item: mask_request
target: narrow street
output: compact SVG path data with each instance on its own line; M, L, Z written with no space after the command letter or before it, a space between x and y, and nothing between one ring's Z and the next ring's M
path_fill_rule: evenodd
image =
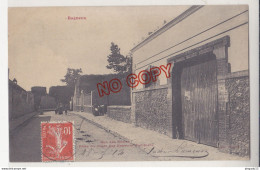
M10 135L10 162L41 162L41 128L40 123L48 121L52 122L69 121L74 121L74 127L75 161L146 161L157 160L153 157L144 152L137 147L130 144L129 141L125 141L119 137L115 136L79 117L74 115L56 115L53 110L49 112L46 112L42 115L38 115L33 117L32 119L22 126L14 130ZM112 147L107 147L110 145Z

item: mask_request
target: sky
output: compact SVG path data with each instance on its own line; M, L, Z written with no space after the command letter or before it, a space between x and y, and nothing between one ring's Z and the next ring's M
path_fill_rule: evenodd
M142 6L136 7L132 7L18 7L13 7L8 9L8 56L9 79L16 78L20 86L29 92L32 86L42 86L47 88L58 85L66 85L60 81L64 76L68 68L82 68L83 74L107 74L113 71L106 69L107 61L107 57L110 53L110 46L112 41L120 47L122 55L127 55L134 45L141 41L143 37L147 37L148 33L153 31L163 26L163 21L169 22L190 6ZM68 16L73 17L86 17L86 20L68 20Z

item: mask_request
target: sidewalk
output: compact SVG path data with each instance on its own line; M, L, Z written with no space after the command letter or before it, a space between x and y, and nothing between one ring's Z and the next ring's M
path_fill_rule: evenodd
M160 160L165 160L163 161L172 160L248 160L250 157L241 157L234 155L219 152L217 148L211 147L206 145L200 144L186 140L173 139L165 135L161 134L157 132L134 126L133 124L124 123L124 122L117 121L106 116L99 116L95 117L92 113L80 112L74 112L74 111L70 114L74 114L91 123L115 135L120 137L124 140L128 141L133 144L138 146L139 148L152 156L156 157Z
M33 113L26 114L22 116L17 118L18 119L11 120L9 123L9 130L12 134L13 130L14 130L23 124L27 121L29 121L33 116L37 115L37 112L31 112Z

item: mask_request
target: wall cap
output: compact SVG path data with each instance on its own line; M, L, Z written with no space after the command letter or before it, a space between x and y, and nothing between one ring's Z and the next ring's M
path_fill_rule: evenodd
M155 87L141 88L143 89L132 90L132 93L143 92L144 91L155 90L164 89L168 89L168 84L164 84L166 85L160 85Z
M112 105L110 106L106 106L109 108L118 108L131 109L131 106L117 105Z
M249 70L242 70L244 71L239 71L226 74L228 75L222 76L218 76L217 79L220 80L225 79L229 79L243 77L248 77L249 75Z

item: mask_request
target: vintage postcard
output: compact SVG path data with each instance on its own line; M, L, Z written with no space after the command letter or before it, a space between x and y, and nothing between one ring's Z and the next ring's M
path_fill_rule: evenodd
M158 5L154 6L99 6L57 7L8 7L8 65L9 87L9 159L10 163L25 162L105 162L140 161L247 161L251 159L250 113L250 87L249 46L249 16L250 10L248 5Z

